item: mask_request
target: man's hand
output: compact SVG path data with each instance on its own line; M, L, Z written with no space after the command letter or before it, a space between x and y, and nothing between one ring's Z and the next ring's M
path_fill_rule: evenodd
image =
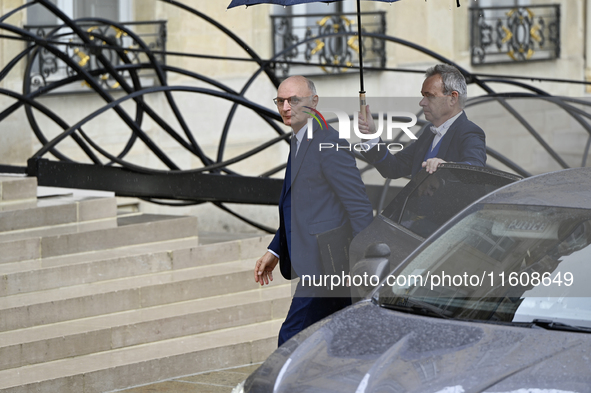
M273 276L272 272L279 261L279 259L274 255L270 252L268 250L261 258L257 260L254 271L254 276L255 282L258 282L262 286L269 283L269 281L273 281Z
M359 111L358 122L358 127L360 132L364 134L374 134L376 131L375 124L369 106L366 106L365 121ZM367 139L374 138L372 136Z
M431 158L426 161L422 162L422 167L426 169L427 172L431 174L435 172L439 166L443 163L447 162L443 160L435 157L436 158Z

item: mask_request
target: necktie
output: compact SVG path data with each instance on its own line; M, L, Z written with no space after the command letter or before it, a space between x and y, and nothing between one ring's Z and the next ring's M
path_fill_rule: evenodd
M292 137L292 148L294 153L294 157L296 157L298 153L299 149L300 142L297 138L295 134Z
M298 141L296 136L294 133L291 137L290 146L290 152L293 152L294 155L297 154Z
M290 143L290 150L287 163L285 175L285 180L289 182L291 182L291 162L292 152L295 152L297 148L295 135L292 135Z

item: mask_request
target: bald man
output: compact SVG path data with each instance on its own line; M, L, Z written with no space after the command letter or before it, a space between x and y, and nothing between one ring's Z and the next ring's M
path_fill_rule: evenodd
M280 226L266 253L256 263L254 272L255 280L263 286L273 280L273 270L279 262L282 275L287 279L306 276L318 277L324 274L316 235L332 230L350 226L353 237L368 225L374 216L352 152L346 149L322 148L328 146L349 146L348 141L338 139L338 132L331 127L313 121L313 137L309 138L307 131L308 118L316 107L319 99L313 82L302 76L293 76L282 82L274 100L284 123L292 128L291 150L279 204ZM278 341L280 345L302 330L323 318L351 304L350 297L335 297L324 287L305 286L301 279L296 288L288 314L281 328Z

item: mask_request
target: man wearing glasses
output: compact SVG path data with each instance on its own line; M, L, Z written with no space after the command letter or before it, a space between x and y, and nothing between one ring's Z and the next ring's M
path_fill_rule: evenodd
M430 174L436 171L438 166L446 162L451 162L467 164L484 167L486 160L485 135L480 127L468 120L463 110L467 96L467 85L464 77L458 69L450 65L444 64L439 64L426 70L426 78L422 86L421 93L423 97L419 104L423 109L426 119L432 123L431 127L425 130L416 141L394 155L390 154L386 148L379 149L381 140L377 138L365 142L366 151L361 153L367 158L369 163L373 164L383 177L390 178L397 178L405 176L413 176L424 167ZM375 125L368 105L366 112L366 121L359 116L358 126L361 133L368 134L375 134Z
M319 277L324 275L317 235L350 225L353 237L372 221L372 208L367 197L353 154L347 149L320 149L320 143L331 143L335 146L349 145L347 141L338 139L338 132L332 128L313 123L313 138L308 139L307 126L309 115L316 107L319 99L313 82L302 76L293 76L282 82L274 100L284 123L292 128L291 148L279 204L280 226L266 253L256 263L254 273L255 281L263 285L273 280L273 270L279 262L281 274L287 279L306 276ZM279 333L279 346L295 334L323 318L351 304L350 297L336 297L323 287L303 284L300 278L289 311Z

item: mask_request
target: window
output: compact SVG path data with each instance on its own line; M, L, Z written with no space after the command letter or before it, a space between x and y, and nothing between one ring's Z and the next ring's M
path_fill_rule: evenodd
M74 32L59 19L56 15L41 4L35 4L29 7L27 14L28 24L24 27L35 35L64 43L64 45L54 45L70 59L65 61L53 51L36 49L29 52L25 84L25 91L33 91L77 74L76 68L80 67L90 72L104 68L99 54L114 66L121 66L127 63L146 63L150 61L147 56L139 51L128 51L124 54L127 58L123 60L121 53L111 48L100 48L104 46L114 46L129 49L136 49L140 46L130 34L126 34L124 30L130 30L140 37L144 44L155 51L165 51L166 39L166 21L133 21L132 12L133 0L50 0L50 2L75 21L81 18L100 18L108 21L103 23L92 21L77 21L80 31L88 37L83 37ZM49 93L91 92L90 85L87 81L74 80L73 82L52 89ZM121 88L119 79L106 71L99 75L95 75L95 82L102 88L109 90ZM137 75L142 86L151 86L156 83L155 74L148 69L141 69L133 72ZM117 72L125 78L128 83L132 83L131 71L122 70ZM154 56L158 63L165 64L165 54L158 53ZM113 26L114 22L124 25L122 29ZM78 65L73 67L72 62Z
M325 14L349 12L357 12L354 6L354 2L338 2L334 3L312 3L296 5L287 7L279 6L273 6L272 10L272 14L277 15L290 15L294 16L297 15L320 14Z
M473 167L463 166L467 169L447 167L438 169L434 174L430 175L422 171L399 193L382 214L422 237L426 238L456 214L481 197L500 187L515 181L518 178L509 175ZM504 248L510 246L505 243L497 246L496 241L488 248L493 249L500 247Z
M479 8L486 7L490 7L497 6L502 7L525 6L530 4L530 0L478 0L477 4Z
M132 20L132 0L50 0L51 3L55 5L67 15L74 19L85 17L96 17L119 21L128 21ZM37 4L28 8L27 17L27 24L32 25L54 25L59 23L58 18L41 4Z
M525 62L552 60L560 58L560 4L531 4L531 0L478 0L477 7L470 7L471 61L472 65Z
M348 68L359 64L359 43L357 37L357 16L355 2L337 2L335 3L310 3L287 7L276 6L272 9L273 45L274 55L280 55L276 58L280 61L294 62L300 64L276 63L278 76L283 78L293 75L302 75L311 76L331 74L339 74L350 72L358 74L356 70ZM363 41L364 53L364 65L374 67L384 67L386 62L385 49L385 43L379 39L365 37ZM362 24L364 31L374 33L385 34L385 11L361 12ZM319 64L319 66L306 66L301 63ZM325 37L335 33L343 35ZM346 35L341 33L350 33Z

